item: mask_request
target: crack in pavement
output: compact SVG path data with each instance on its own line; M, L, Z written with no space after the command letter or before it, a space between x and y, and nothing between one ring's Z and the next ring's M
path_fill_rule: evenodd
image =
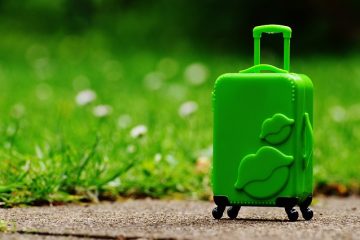
M117 236L99 235L86 234L66 233L52 233L50 232L32 231L19 230L17 231L10 232L13 233L23 234L32 235L46 236L61 237L68 237L83 238L94 239L98 239L125 240L133 240L142 239L161 240L176 240L176 238L150 238L138 236L125 236L121 235Z

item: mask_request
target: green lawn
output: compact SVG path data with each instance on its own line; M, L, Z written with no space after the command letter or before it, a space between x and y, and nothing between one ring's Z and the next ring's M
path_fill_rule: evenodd
M97 33L81 36L56 36L45 38L12 33L0 38L0 145L0 200L5 205L112 198L118 195L207 199L211 194L209 175L209 166L211 161L212 133L211 91L215 78L222 73L237 71L248 67L252 62L251 58L235 54L229 55L199 52L193 50L162 53L155 51L119 49ZM360 181L360 67L360 56L334 57L311 57L297 58L292 57L292 71L308 74L313 80L315 87L315 178L317 183L338 183L358 188ZM279 64L279 60L268 57L269 61Z

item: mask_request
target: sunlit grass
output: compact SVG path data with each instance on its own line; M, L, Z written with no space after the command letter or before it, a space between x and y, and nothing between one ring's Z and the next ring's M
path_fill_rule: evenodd
M209 171L212 154L212 127L211 94L214 81L219 74L226 72L234 72L249 66L251 59L224 55L203 54L194 55L191 51L172 55L141 51L132 54L107 45L106 40L95 34L86 37L66 36L47 39L35 38L19 39L18 35L8 35L0 40L0 108L2 113L0 119L0 201L7 205L33 203L85 200L96 201L100 198L112 198L117 195L132 196L209 198L211 194ZM358 57L322 57L308 58L293 60L292 65L293 71L307 74L313 79L315 87L315 178L317 182L333 182L359 186L360 126L360 74Z

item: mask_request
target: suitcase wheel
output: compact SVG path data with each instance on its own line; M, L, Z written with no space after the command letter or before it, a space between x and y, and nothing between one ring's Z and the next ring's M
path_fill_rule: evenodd
M297 221L297 220L299 216L299 215L295 208L285 208L285 210L287 214L289 221L293 222L296 221Z
M311 220L313 216L313 211L309 208L308 207L304 209L302 208L300 208L300 209L302 213L303 218L308 221L309 220Z
M307 221L312 219L313 217L313 212L309 207L312 201L312 197L313 196L309 195L302 204L298 205L300 206L300 210L304 219L307 220Z
M239 206L231 206L229 209L228 207L227 214L230 219L235 219L238 215L239 211L241 207Z
M215 207L212 211L212 214L215 219L221 219L222 215L223 217L223 213L225 210L225 206L219 206Z

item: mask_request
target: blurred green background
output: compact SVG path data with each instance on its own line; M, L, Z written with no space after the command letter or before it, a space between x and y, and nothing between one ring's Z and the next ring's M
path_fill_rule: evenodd
M257 25L273 23L288 25L293 28L291 68L293 72L304 73L311 77L315 86L315 179L318 193L346 195L359 192L360 177L360 66L359 44L360 36L358 12L359 0L340 1L295 1L290 4L286 1L237 1L93 0L44 0L20 1L0 0L0 160L0 201L1 205L36 204L72 201L96 201L100 199L115 199L120 196L209 199L211 195L209 173L212 156L212 128L211 91L216 77L225 72L236 72L252 65L252 28ZM282 65L282 36L262 37L262 61L278 66Z

